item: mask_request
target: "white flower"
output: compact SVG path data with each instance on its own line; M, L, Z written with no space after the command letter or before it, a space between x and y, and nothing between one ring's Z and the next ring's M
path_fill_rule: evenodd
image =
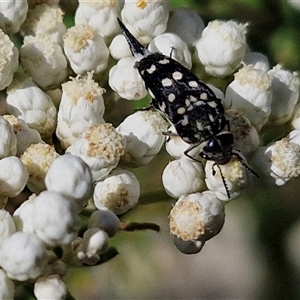
M134 67L136 60L132 57L126 57L119 60L117 64L112 67L109 72L109 84L112 90L118 93L119 96L125 99L130 100L139 100L143 98L147 95L147 91L144 85L144 83L138 71Z
M283 124L290 120L299 96L299 80L297 72L291 72L282 68L281 65L277 65L267 73L272 76L272 88L273 96L271 106L271 113L269 117L269 121L278 125Z
M172 32L179 36L187 45L189 47L193 46L195 42L199 39L204 28L204 23L200 16L194 11L192 9L180 7L172 11L169 18L167 25L167 32Z
M165 140L165 136L161 133L167 130L168 123L162 116L161 114L156 111L150 110L146 110L140 111L128 116L117 128L117 131L125 137L126 141L126 146L124 155L121 158L121 164L127 166L136 167L148 164L160 150Z
M166 30L169 13L169 1L161 0L142 0L134 1L130 0L126 0L122 11L121 12L122 20L130 32L143 44L147 44L156 36L162 33Z
M185 196L181 196L175 204L170 213L169 219L170 217L169 225L171 234L184 241L197 240L206 241L219 233L223 226L225 218L224 207L223 203L210 191L204 191L206 192L192 194Z
M44 34L51 38L54 42L62 46L62 40L63 36L67 30L65 24L63 22L63 13L61 9L57 6L52 6L48 4L40 4L29 10L25 21L21 28L21 33L23 36L30 35Z
M187 156L184 153L190 146L191 145L182 140L182 138L178 135L174 126L173 124L172 126L170 126L167 132L171 133L170 134L167 138L165 146L166 146L166 151L173 157L177 159L185 158L186 159L192 159ZM202 161L202 159L199 155L201 148L200 144L199 146L195 147L189 151L189 155L192 157L197 158L197 160Z
M97 183L95 187L93 200L95 205L98 209L102 209L106 208L118 215L124 213L135 206L137 204L140 194L140 186L138 180L132 172L118 168L112 171L104 180Z
M234 109L243 111L245 116L258 131L260 130L262 126L266 123L271 112L272 91L271 87L273 78L264 71L256 69L251 65L244 66L244 67L234 74L235 79L227 86L225 97L225 102L229 103L229 107Z
M82 244L76 249L78 258L84 263L88 265L93 265L97 263L100 259L100 254L107 248L108 244L108 237L107 233L103 230L98 228L91 228L89 229L88 229L84 232L82 240Z
M100 180L108 174L112 169L116 167L119 162L120 158L124 153L125 149L125 140L123 136L117 132L115 128L110 123L106 123L100 124L93 125L76 141L69 147L67 148L66 152L80 157L87 163L91 170L94 183L95 182Z
M205 168L206 177L205 181L208 188L211 191L217 196L217 198L223 201L228 201L237 198L240 194L242 189L245 188L247 181L246 171L245 167L237 157L233 156L229 162L225 164L221 165L221 164L216 165L213 161L207 161ZM230 197L230 199L227 194L227 190ZM243 156L240 153L239 156Z
M16 226L13 218L8 211L7 211L3 208L1 209L0 210L0 246L4 239L10 236L14 233L16 232ZM1 279L0 281L1 283ZM1 291L0 293L1 295Z
M55 151L54 146L42 143L37 144L33 144L29 147L26 150L21 156L21 159L27 169L29 174L29 178L27 184L28 188L34 193L38 193L46 188L44 180L47 172L52 162L60 155Z
M47 246L54 247L68 244L77 237L77 232L80 226L80 219L76 213L76 209L73 202L69 199L58 193L47 191L43 191L32 200L32 223L34 232Z
M240 65L246 49L246 30L247 24L238 23L232 20L224 21L214 20L216 21L211 21L203 31L200 40L195 44L196 56L198 59L204 66L207 73L216 77L225 77L233 73Z
M108 235L108 237L113 237L119 230L120 221L118 217L111 211L110 210L105 208L106 209L102 209L94 211L91 215L88 221L88 228L95 228L93 227L99 228L105 231Z
M0 90L4 89L12 82L14 73L17 69L19 64L19 52L18 50L8 36L0 29L0 51L1 55L0 62Z
M18 0L12 0L10 1L0 1L0 12L1 10L0 27L1 29L8 34L13 34L17 33L20 29L21 24L23 23L26 18L26 15L28 11L28 1Z
M16 155L17 151L17 139L9 122L5 120L1 115L0 118L0 159L11 155Z
M62 280L59 275L53 274L55 275L50 275L46 277L41 277L35 282L34 287L34 293L35 297L39 300L53 299L62 300L66 299L67 295L67 288L65 284Z
M6 99L7 109L8 112L25 121L29 127L35 129L40 133L42 138L47 139L51 138L56 126L56 109L50 96L43 92L32 80L32 78L22 74L22 75L15 77L13 81L6 91L8 95Z
M46 250L44 244L38 237L33 234L22 232L20 231L13 234L9 237L2 241L0 248L0 265L6 272L8 277L15 280L21 281L25 281L30 279L34 279L41 275L45 266L47 263L47 255Z
M290 141L286 138L284 138L267 147L262 147L256 152L252 158L252 163L254 167L262 173L268 176L269 181L273 180L277 186L281 186L288 182L292 178L297 178L300 174L300 145L294 142Z
M47 190L55 192L60 194L75 201L78 207L78 211L81 211L87 203L87 200L92 196L93 192L93 187L92 176L89 168L87 165L80 157L69 154L65 154L55 159L48 170L45 178L45 182Z
M247 155L251 153L257 149L260 143L259 136L256 130L252 125L248 119L244 116L242 112L232 109L226 111L226 118L229 122L230 126L230 131L234 137L234 148L240 151L245 155Z
M24 42L21 48L21 63L25 70L40 87L45 90L49 89L53 89L59 87L62 82L67 78L68 74L67 65L67 61L60 46L56 43L52 41L50 37L45 34L39 34L35 36L27 36L24 38Z
M177 198L181 196L193 193L202 191L205 185L204 178L205 174L202 165L197 162L188 159L182 158L183 159L174 160L169 163L164 170L162 176L162 182L165 190L168 195L173 198Z
M87 76L78 76L65 83L62 84L62 89L63 91L61 101L59 106L56 132L57 136L61 143L61 146L65 149L77 140L81 134L83 134L91 125L104 123L103 116L105 108L102 94L104 91L92 78L92 73L88 73Z
M64 51L70 63L72 70L77 74L83 74L89 71L94 71L95 75L106 70L108 63L109 51L106 45L104 40L101 35L93 30L89 25L85 24L78 24L71 28L69 28L67 32L64 36Z
M248 52L250 53L246 53L242 61L244 65L251 65L256 69L262 70L263 71L268 72L270 68L268 59L264 54L257 52Z
M75 24L87 24L99 33L105 40L108 45L111 40L119 31L119 27L117 22L117 18L120 14L121 6L122 1L119 0L115 1L94 1L78 0L79 4L76 11L75 16Z
M189 51L187 46L183 40L175 34L171 33L163 33L152 40L148 46L148 50L153 53L158 52L162 53L167 56L169 56L173 59L177 61L188 69L191 69L192 65L192 61L190 52Z
M1 206L3 201L9 197L15 197L21 193L25 186L28 180L29 176L27 169L24 165L20 159L14 156L10 156L0 160L0 192Z
M31 144L42 143L44 142L41 138L40 133L36 130L29 127L25 121L12 115L4 115L3 118L9 122L12 127L17 139L17 149L16 156L20 156Z

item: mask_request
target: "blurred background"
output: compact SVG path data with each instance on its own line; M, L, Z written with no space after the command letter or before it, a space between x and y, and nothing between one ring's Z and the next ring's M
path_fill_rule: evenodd
M74 298L83 300L94 299L300 299L300 179L291 180L286 186L269 188L261 185L259 180L254 180L241 197L227 204L225 224L220 234L207 242L201 252L195 255L185 255L179 252L174 245L168 229L168 215L174 201L165 194L161 182L161 174L170 158L163 150L148 166L134 171L140 180L142 191L142 195L138 206L121 217L122 221L154 222L160 225L161 233L147 231L139 232L121 232L111 239L111 246L115 246L120 254L99 266L71 269L65 278L71 294ZM247 38L251 50L266 54L272 66L278 63L293 71L300 70L300 0L289 1L279 0L171 0L172 7L189 7L198 12L206 24L213 19L232 19L249 23ZM76 1L62 0L61 4L66 13L66 19L71 18L76 8ZM110 116L117 123L123 119L118 114ZM122 103L128 112L131 102Z

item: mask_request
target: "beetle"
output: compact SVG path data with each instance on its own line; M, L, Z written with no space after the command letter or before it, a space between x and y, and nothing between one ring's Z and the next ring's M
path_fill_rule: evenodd
M215 162L214 166L218 166L228 197L231 198L224 178L219 165L228 163L233 156L237 156L239 160L252 174L258 175L247 164L238 151L233 149L234 140L233 135L229 130L229 123L226 119L224 109L220 99L215 94L207 85L198 79L198 77L185 67L175 60L161 53L152 53L141 44L137 40L129 31L119 18L118 20L121 30L129 46L131 53L136 60L135 67L139 72L152 99L151 106L161 112L174 126L178 135L186 142L191 145L184 152L185 155L197 161L198 160L188 154L192 149L200 145L200 157ZM175 134L167 131L165 134L171 136Z

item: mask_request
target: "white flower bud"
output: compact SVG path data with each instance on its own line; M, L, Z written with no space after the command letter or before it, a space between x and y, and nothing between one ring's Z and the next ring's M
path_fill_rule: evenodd
M121 11L122 20L130 32L143 44L147 44L156 36L162 33L166 30L169 13L169 1L161 0L149 0L147 1L143 0L139 1L125 0L124 6L122 12Z
M212 161L207 161L205 168L206 177L205 181L208 188L211 191L217 196L217 198L223 201L228 201L237 198L240 194L242 189L246 186L247 180L246 172L245 168L237 157L232 157L230 161L223 165L217 165ZM227 190L230 196L228 199ZM225 185L226 184L227 189L226 191Z
M62 46L63 36L67 30L65 25L63 22L63 13L61 9L57 6L52 6L48 4L40 4L42 5L37 5L33 8L29 10L25 21L21 28L21 33L23 36L30 35L34 36L40 34L44 34L51 38L54 42Z
M96 182L100 180L104 177L109 174L110 171L116 167L119 162L120 158L124 153L125 149L125 138L120 134L116 130L112 125L108 123L98 124L92 126L76 141L69 147L67 148L66 152L78 156L84 160L90 168L92 173L93 181Z
M115 36L110 45L109 46L109 51L111 55L115 60L119 60L126 57L132 57L132 55L128 44L123 34L118 34L120 35Z
M247 24L237 23L231 20L227 21L223 21L215 20L216 21L211 21L203 31L201 37L198 42L195 43L196 56L205 68L205 71L209 74L216 77L225 77L233 73L240 65L246 49L246 30Z
M84 263L88 265L95 265L100 259L100 254L107 248L108 244L108 237L107 233L103 230L98 228L90 228L84 232L82 240L82 244L78 247L77 251L77 255L80 260Z
M62 90L59 88L57 88L55 89L45 91L47 95L49 95L51 98L54 104L55 108L56 106L57 111L61 100L62 94Z
M8 95L6 99L7 107L8 112L25 121L29 127L38 131L43 139L50 139L56 127L56 116L57 114L56 109L50 96L43 92L32 80L32 78L22 74L22 75L15 77L12 83L7 90Z
M2 241L0 248L0 265L6 272L8 277L15 280L21 281L25 281L30 279L34 279L41 275L47 263L47 255L45 247L42 241L38 237L32 234L19 231Z
M50 37L45 34L39 34L35 36L27 36L24 38L24 42L21 48L21 62L25 70L40 87L45 90L49 89L53 89L59 87L62 82L67 78L68 74L67 65L67 61L60 46L52 41Z
M79 4L76 11L75 16L75 24L87 24L95 30L103 37L107 44L109 44L112 38L119 32L119 28L117 18L120 14L121 6L122 1L94 1L78 0Z
M12 82L14 73L17 69L19 64L19 52L18 50L8 36L0 29L0 51L1 55L0 64L0 90L4 89Z
M91 125L104 123L103 116L105 108L102 94L104 91L92 78L92 73L88 73L88 76L78 76L67 82L62 84L62 89L63 91L61 101L59 107L56 134L61 143L62 148L66 149L78 139L80 135L84 133Z
M230 131L234 137L234 148L240 151L245 155L249 154L256 150L259 146L260 141L259 136L256 130L252 125L249 120L245 117L241 111L233 110L235 109L231 109L226 111L226 118L229 122L230 126Z
M47 190L55 192L60 194L75 201L78 207L78 211L81 211L87 203L88 199L92 196L93 192L93 187L92 176L89 168L87 165L80 157L69 154L65 154L55 159L51 165L47 173L45 178L45 182Z
M88 221L88 228L91 228L96 227L101 229L105 231L108 235L108 237L113 237L119 230L120 221L118 217L111 211L108 209L100 209L102 210L97 210L92 213Z
M17 33L20 29L21 24L23 23L26 18L26 15L28 11L28 1L18 0L14 0L10 1L0 1L0 8L1 14L0 23L0 27L5 33L9 34L13 34Z
M292 119L292 123L291 121L292 128L296 129L300 129L300 103L298 103L295 105L294 112Z
M85 24L78 24L71 28L69 28L67 32L64 36L64 51L70 63L72 70L77 74L83 74L87 72L92 71L96 74L103 72L107 67L108 63L109 51L106 45L104 40L101 35L93 30L89 25Z
M80 219L76 213L76 209L73 202L69 199L58 193L47 191L43 191L32 200L33 209L32 210L32 224L34 229L34 233L48 246L52 247L64 245L68 244L77 237L77 232L80 226Z
M225 102L229 103L228 107L243 111L245 116L258 131L260 130L262 126L266 123L271 112L272 90L271 91L272 78L264 71L255 69L250 65L244 67L234 74L235 79L227 86L225 97Z
M155 37L150 43L148 47L149 51L153 53L158 52L162 53L167 56L171 56L171 58L177 61L188 69L191 69L192 65L192 61L190 52L189 51L187 46L183 40L175 34L171 33L164 33L160 35Z
M223 226L225 218L224 207L222 201L218 200L214 194L208 190L202 193L197 193L186 196L181 196L175 204L172 209L169 216L170 220L169 225L171 234L184 241L197 240L206 241L219 233Z
M251 65L256 69L268 72L270 68L268 58L264 55L262 53L254 52L248 52L250 53L246 53L242 61L244 65Z
M162 177L162 182L165 190L168 195L173 198L179 198L180 196L202 191L205 185L204 178L205 176L203 168L201 164L198 162L183 158L181 159L173 160L167 165L163 172Z
M1 209L0 210L0 244L1 246L2 241L16 232L16 226L13 218L8 211L7 211L3 208ZM1 279L0 281L1 283ZM1 291L1 287L0 290ZM1 296L1 292L0 293Z
M0 159L11 155L15 155L17 152L17 140L16 136L13 131L13 129L9 122L5 120L1 115L0 118L0 137L1 135L0 144Z
M137 204L140 194L140 186L138 180L132 172L118 168L114 170L102 181L97 183L95 187L93 200L95 205L98 209L102 209L106 208L118 215L124 213L135 206Z
M33 194L27 199L29 200L24 201L15 211L13 215L13 218L16 225L17 230L29 233L34 233L33 217L33 211L34 203L33 199L37 196Z
M278 187L283 185L292 178L297 178L300 174L300 145L296 143L290 141L286 138L284 138L267 147L262 147L256 152L252 158L252 165L258 170L269 177L269 182L272 177Z
M28 188L34 193L38 193L46 188L44 180L49 167L52 163L59 155L55 150L54 147L47 144L40 143L38 144L33 144L29 147L26 150L21 156L21 159L27 169L29 174L29 178L27 184Z
M46 277L41 277L35 282L34 287L34 294L37 299L38 300L42 300L53 299L62 300L66 299L67 295L67 288L65 284L60 277L56 274L52 275L50 275Z
M201 240L189 240L185 241L180 238L176 237L178 236L173 236L173 240L174 244L179 251L185 254L195 254L201 251L205 244L205 241Z
M172 11L168 21L167 27L166 31L174 33L180 37L187 45L189 47L193 46L195 42L199 39L204 28L204 23L200 16L193 10L188 8L180 7Z
M144 83L138 71L134 67L136 60L132 57L125 57L118 61L118 63L110 69L109 74L109 84L112 90L118 93L119 96L125 99L130 100L139 100L143 98L147 95L147 91L144 85Z
M272 88L273 96L271 106L271 113L269 117L269 121L278 125L283 124L290 120L296 103L297 103L299 95L299 80L297 72L291 72L282 68L279 64L274 67L267 73L272 76Z
M126 146L124 155L121 158L121 164L126 166L135 167L142 166L148 164L160 150L165 140L165 136L161 133L166 131L168 124L162 116L161 114L153 110L145 110L143 111L138 111L135 113L130 115L117 127L117 131L125 137L126 141Z
M21 193L25 186L28 180L29 176L27 169L24 165L20 159L14 156L10 156L0 160L0 187L1 185L0 194L0 199L5 199L9 197L15 197Z
M0 270L0 299L11 300L15 299L14 298L14 284L8 277L5 271L1 269Z
M295 143L299 145L300 145L300 130L298 129L294 129L296 130L292 130L287 136L288 141Z
M21 156L26 149L32 144L40 143L44 143L38 131L29 127L25 121L12 115L4 115L3 118L9 122L12 127L17 139L17 149L16 156Z
M167 132L174 133L174 135L170 135L167 139L165 146L166 146L166 151L173 157L177 159L182 159L180 158L188 159L192 159L188 157L184 153L191 145L182 140L182 139L177 133L173 124L172 126L170 126ZM200 146L195 147L189 151L189 155L196 158L197 160L201 161L203 160L199 155L201 149L201 145L198 145Z

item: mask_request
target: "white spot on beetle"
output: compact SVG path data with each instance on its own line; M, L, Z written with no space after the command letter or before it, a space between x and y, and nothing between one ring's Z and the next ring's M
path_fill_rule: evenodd
M217 107L217 103L214 101L209 101L207 102L210 107L215 108Z
M203 100L207 100L208 98L208 96L206 92L204 92L200 94L200 99Z
M167 58L163 58L165 59L159 61L159 64L166 64L170 63L170 59L169 61Z
M176 98L175 94L171 93L168 95L168 100L169 102L173 102Z
M174 80L181 80L183 76L184 75L180 72L178 71L174 71L176 72L173 72L172 76Z
M198 87L198 83L195 81L189 81L188 84L189 86L194 88Z
M165 88L166 87L172 86L173 83L171 79L167 78L163 78L165 79L162 79L162 84Z
M177 110L177 113L180 114L180 115L185 113L186 111L187 110L183 107L179 107Z
M184 116L184 117L181 121L182 126L187 126L189 122L187 116Z
M156 67L153 63L150 68L147 69L147 72L150 74L154 73L156 71Z

